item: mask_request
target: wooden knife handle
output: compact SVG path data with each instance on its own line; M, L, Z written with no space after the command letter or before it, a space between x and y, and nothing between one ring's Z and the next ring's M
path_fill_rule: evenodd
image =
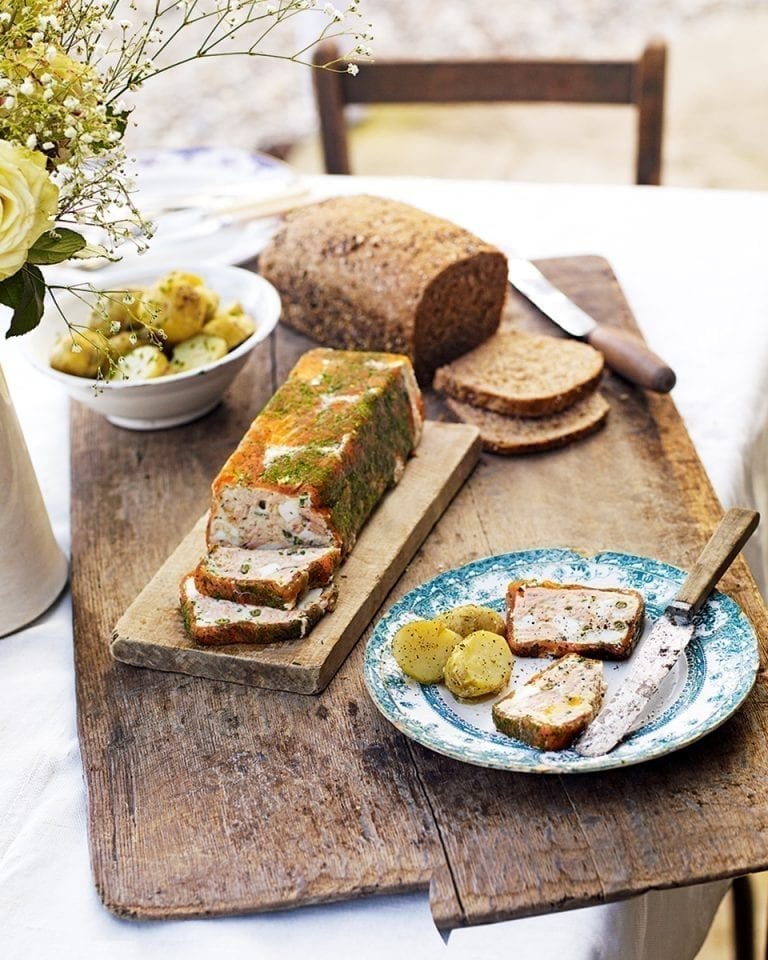
M602 352L608 365L628 380L641 386L662 393L670 392L676 381L676 376L673 370L659 357L647 348L639 338L619 328L598 323L586 338L591 345Z
M671 605L681 617L688 618L697 612L718 581L731 564L758 525L760 517L756 511L743 508L731 508L726 513L703 550Z

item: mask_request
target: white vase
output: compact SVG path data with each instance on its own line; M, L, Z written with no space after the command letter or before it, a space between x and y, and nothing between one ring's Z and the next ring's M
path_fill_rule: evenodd
M0 367L0 638L32 622L51 605L65 585L69 573L65 555L54 538L49 519L3 372Z

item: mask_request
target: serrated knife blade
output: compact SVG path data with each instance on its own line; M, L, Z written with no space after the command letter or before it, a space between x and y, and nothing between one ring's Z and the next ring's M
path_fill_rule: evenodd
M659 689L660 685L685 649L694 632L694 618L720 578L757 527L760 517L755 511L733 507L726 513L678 592L633 656L633 664L629 674L606 702L593 721L572 746L580 755L590 757L600 756L610 751L630 732L635 721Z
M508 279L510 284L569 335L585 340L603 353L606 364L631 382L658 392L669 392L676 382L676 374L665 362L650 350L640 338L619 327L599 322L583 310L547 279L537 266L530 261L516 257L508 257Z

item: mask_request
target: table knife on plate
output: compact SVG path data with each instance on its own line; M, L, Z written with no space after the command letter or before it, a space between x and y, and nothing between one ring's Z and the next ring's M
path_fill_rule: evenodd
M694 632L694 618L719 580L758 525L759 514L749 509L733 508L726 513L678 592L635 652L630 673L609 698L593 721L572 745L578 754L589 757L600 756L608 752L625 737L687 645Z
M522 258L508 257L508 277L510 284L547 316L571 336L583 339L602 352L608 365L628 380L641 386L662 393L669 392L677 380L673 370L638 338L620 328L600 323L579 307L549 281L533 263Z

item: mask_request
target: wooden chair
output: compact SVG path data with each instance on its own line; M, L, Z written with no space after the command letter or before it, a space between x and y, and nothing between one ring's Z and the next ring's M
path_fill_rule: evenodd
M754 936L755 926L754 909L752 888L749 876L741 876L734 878L731 890L732 903L731 912L733 927L733 960L754 960ZM768 944L766 944L766 957L768 957Z
M350 167L344 107L348 104L401 103L495 102L624 104L635 105L638 117L635 174L636 184L660 184L666 59L666 46L662 40L650 41L637 61L535 60L462 61L391 61L360 64L357 77L346 73L335 44L329 41L317 46L314 57L315 65L338 62L339 70L314 70L314 80L326 173L350 174Z

